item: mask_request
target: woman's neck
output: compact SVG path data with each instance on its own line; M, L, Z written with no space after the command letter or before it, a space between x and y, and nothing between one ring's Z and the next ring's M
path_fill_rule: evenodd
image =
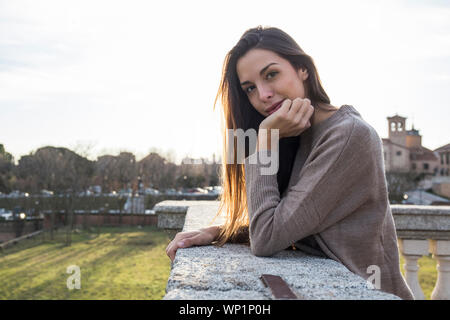
M338 109L338 108L330 104L322 103L318 103L318 106L316 106L313 114L311 122L311 126L317 125L318 124L332 116ZM332 109L330 110L325 110L326 107L328 109ZM321 107L325 107L325 108L321 108Z

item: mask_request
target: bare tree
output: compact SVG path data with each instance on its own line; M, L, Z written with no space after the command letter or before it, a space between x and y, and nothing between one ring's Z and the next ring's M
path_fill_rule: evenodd
M151 153L141 160L138 164L139 175L142 177L144 185L155 188L161 188L164 177L166 174L165 166L166 168L167 161L157 153Z
M101 185L102 189L110 191L117 190L120 186L118 180L118 176L115 169L118 162L117 156L108 155L104 155L97 158L97 160L95 164L95 168L94 179L97 184Z
M18 176L29 183L33 192L39 192L43 189L52 190L64 195L66 200L64 205L66 214L66 224L68 228L67 235L67 244L71 245L71 233L73 221L73 205L74 197L80 192L89 186L93 173L93 162L66 148L44 147L29 155L21 157L17 169ZM51 228L53 231L54 227L52 224ZM54 217L52 217L51 221L54 221Z
M131 183L135 180L137 176L136 161L134 154L127 152L121 152L117 157L117 163L115 168L115 172L119 182L123 188L131 187Z
M386 172L386 178L388 189L390 203L401 203L403 199L405 192L415 189L417 187L418 179L417 174L409 172Z
M13 176L14 160L13 156L5 150L3 144L0 144L0 192L7 193L11 192L11 184L14 180Z

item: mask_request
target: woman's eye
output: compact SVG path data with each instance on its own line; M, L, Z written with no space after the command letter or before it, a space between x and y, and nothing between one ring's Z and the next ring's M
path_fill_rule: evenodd
M267 74L267 78L269 79L275 76L278 72L274 71L270 72Z
M245 89L246 93L251 93L253 91L254 87L255 86L250 86Z

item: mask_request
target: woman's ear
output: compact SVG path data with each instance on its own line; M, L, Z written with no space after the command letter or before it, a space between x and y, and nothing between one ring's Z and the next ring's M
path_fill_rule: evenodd
M298 71L298 74L301 80L305 81L307 80L309 76L308 71L306 68L302 67L300 67Z

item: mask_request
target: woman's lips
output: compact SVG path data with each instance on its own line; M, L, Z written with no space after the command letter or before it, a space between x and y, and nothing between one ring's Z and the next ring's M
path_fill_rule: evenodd
M281 107L282 103L284 100L280 102L279 102L274 109L273 109L268 112L269 114L270 115L275 112Z

